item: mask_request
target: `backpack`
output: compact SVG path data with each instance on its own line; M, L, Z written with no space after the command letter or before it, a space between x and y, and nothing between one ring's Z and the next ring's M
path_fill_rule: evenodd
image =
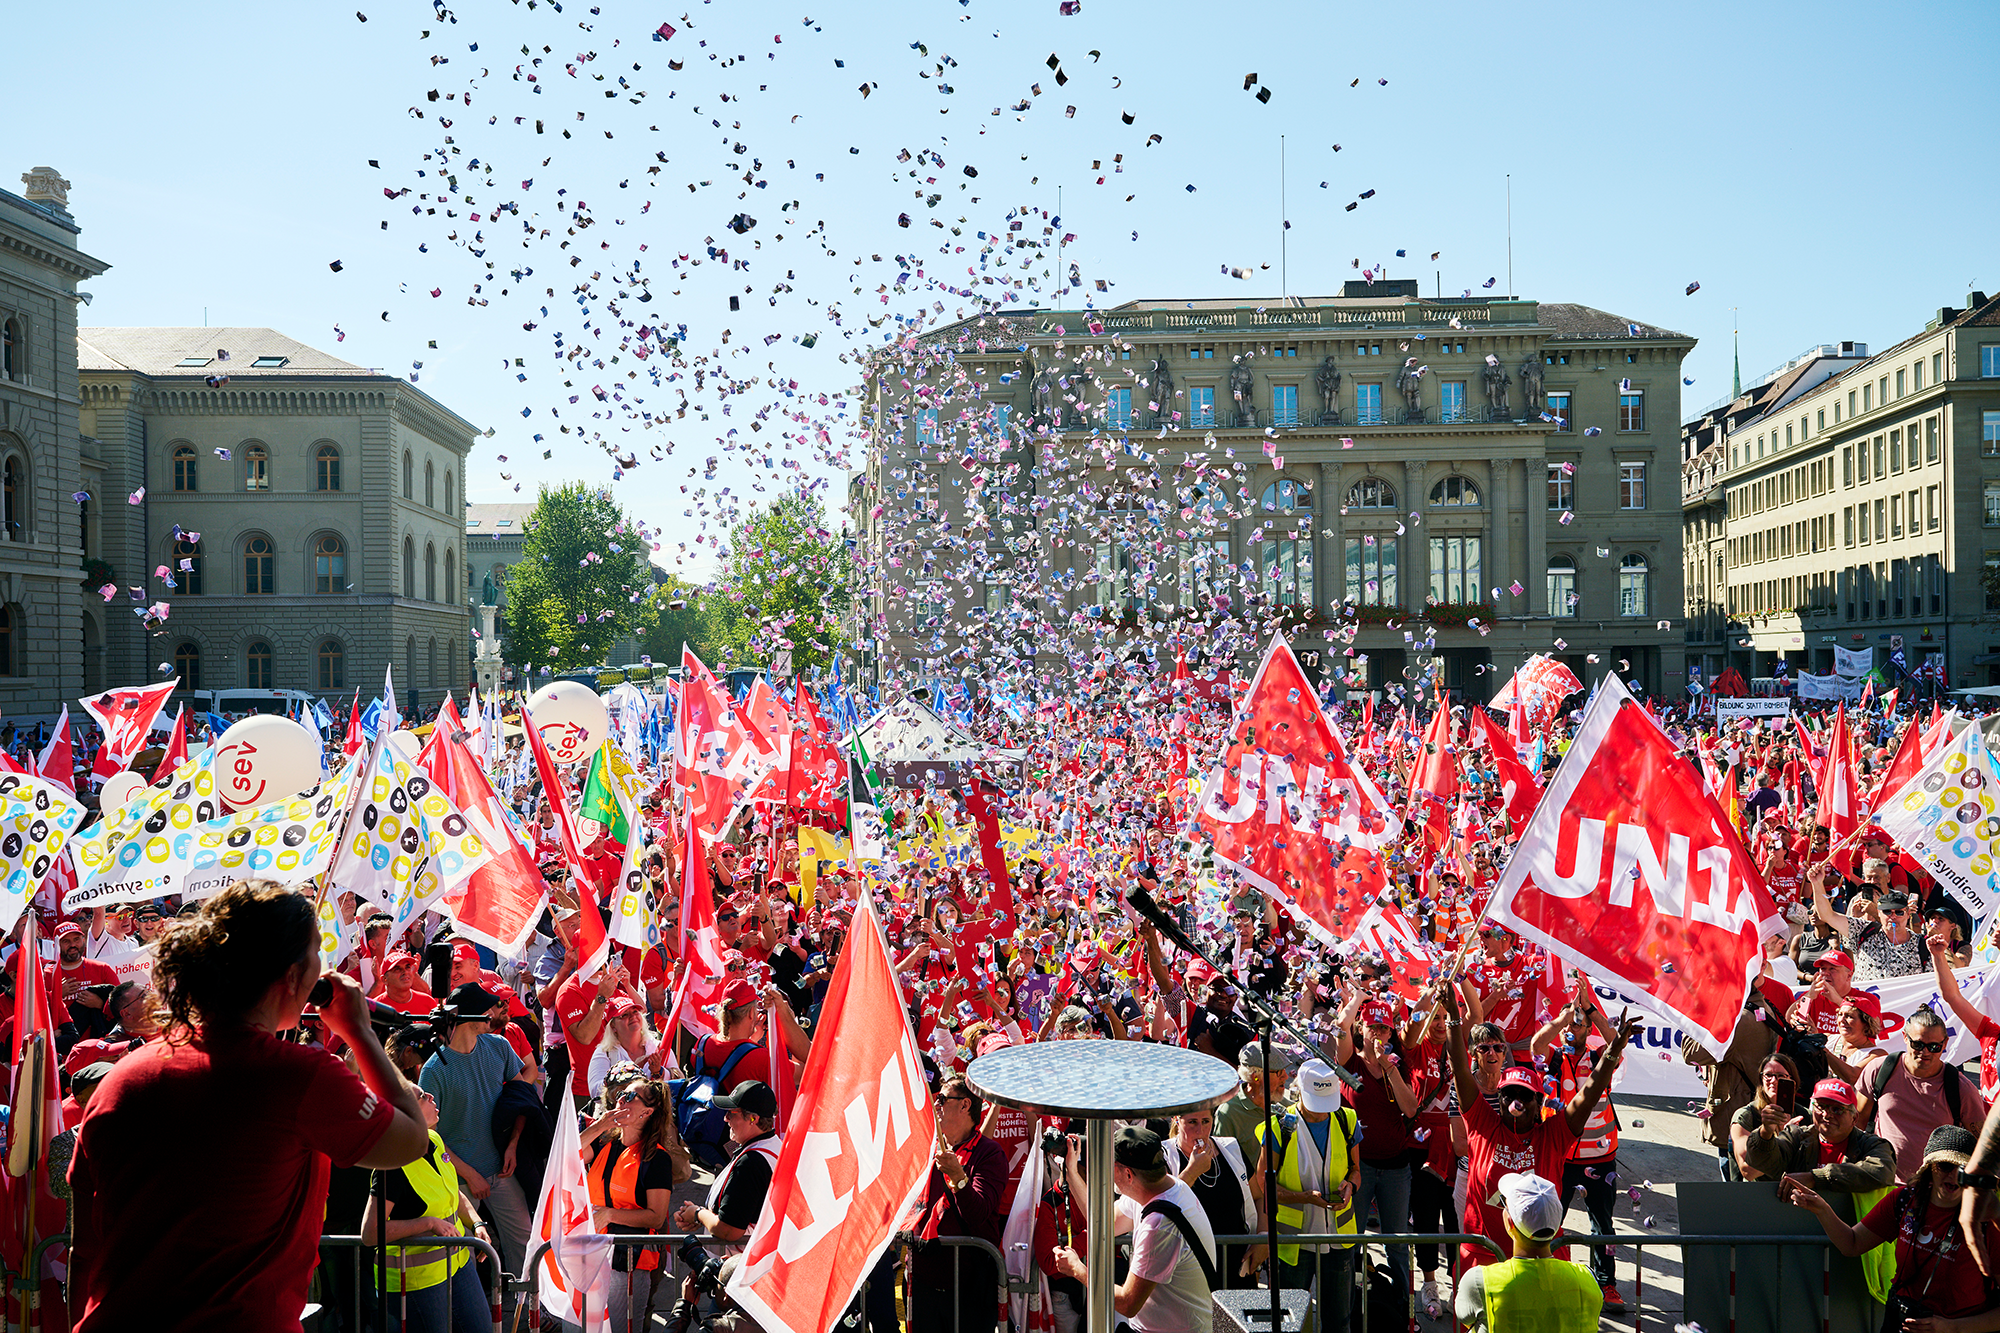
M1901 1060L1898 1055L1888 1054L1878 1059L1867 1090L1871 1100L1871 1109L1879 1116L1881 1097ZM1951 1117L1950 1123L1957 1124L1961 1118L1962 1083L1964 1076L1958 1067L1947 1064L1941 1071L1954 1076L1944 1079L1944 1095ZM1871 1132L1875 1116L1871 1115L1869 1128Z
M693 1073L670 1083L678 1132L682 1142L695 1162L712 1170L718 1170L727 1163L729 1136L727 1121L723 1113L712 1105L712 1099L722 1092L724 1083L744 1057L761 1046L750 1042L741 1043L713 1074L706 1070L704 1057L707 1040L705 1036L697 1042L693 1055Z

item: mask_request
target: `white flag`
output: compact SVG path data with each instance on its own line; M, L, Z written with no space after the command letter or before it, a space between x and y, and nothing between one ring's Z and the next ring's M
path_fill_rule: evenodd
M537 1267L537 1290L544 1310L588 1329L604 1327L611 1279L609 1239L595 1231L577 1116L566 1104L559 1109L556 1142L549 1157L531 1231L530 1252L546 1242L549 1247ZM595 1315L595 1324L586 1315Z

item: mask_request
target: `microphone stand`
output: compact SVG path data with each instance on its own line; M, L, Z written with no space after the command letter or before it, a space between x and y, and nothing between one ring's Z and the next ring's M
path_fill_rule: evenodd
M1271 1298L1268 1333L1284 1333L1283 1309L1279 1274L1277 1204L1278 1143L1275 1124L1276 1112L1269 1093L1268 1074L1271 1067L1273 1028L1282 1027L1310 1051L1319 1052L1319 1044L1285 1017L1262 995L1244 986L1238 992L1258 1017L1262 1072L1266 1081L1263 1100L1264 1188L1267 1245L1269 1250ZM1219 975L1227 970L1171 918L1145 888L1136 886L1125 893L1126 902L1179 948L1202 960ZM1359 1089L1360 1078L1347 1069L1336 1067L1334 1073L1350 1087ZM1341 1299L1346 1293L1330 1296L1322 1292L1322 1299Z

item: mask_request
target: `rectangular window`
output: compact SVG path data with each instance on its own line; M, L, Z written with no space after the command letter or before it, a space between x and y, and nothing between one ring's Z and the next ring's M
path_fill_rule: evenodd
M1856 413L1856 392L1850 389L1847 399L1847 414L1851 419Z
M1886 451L1886 437L1878 434L1874 440L1873 465L1874 475L1879 478L1885 475L1887 458Z
M1864 501L1858 506L1859 520L1859 541L1863 546L1870 543L1870 509L1868 503Z
M1398 538L1392 535L1378 536L1348 537L1345 542L1346 595L1364 605L1392 606L1401 605L1398 584Z
M1006 441L1011 440L1011 430L1010 425L1012 408L1010 404L993 404L992 429L999 440Z
M2000 484L1989 482L1984 486L1984 526L1991 528L2000 527Z
M1987 410L1982 412L1982 452L1987 456L2000 456L2000 411Z
M1871 411L1873 407L1873 386L1869 384L1863 384L1861 389L1862 399L1862 408L1864 412Z
M1297 426L1299 422L1299 390L1297 385L1273 385L1272 390L1272 423L1279 426Z
M1132 392L1130 388L1114 388L1107 393L1107 417L1110 428L1118 430L1130 430L1132 423Z
M1478 604L1482 599L1481 538L1474 536L1460 537L1434 537L1429 540L1430 564L1430 596L1440 604Z
M1868 445L1864 440L1856 449L1858 466L1856 477L1857 482L1864 484L1870 480L1870 457Z
M1823 432L1826 427L1826 413L1824 408L1817 410L1816 419L1816 430Z
M1927 461L1934 464L1938 462L1940 457L1940 426L1938 417L1932 417L1926 421L1926 438L1925 453Z
M1984 558L1985 576L1985 610L1992 611L2000 610L2000 550L1987 550Z
M1567 392L1549 392L1545 398L1548 414L1555 419L1556 433L1571 433L1574 429L1571 411L1571 394Z
M1920 505L1922 498L1922 491L1914 489L1907 493L1909 528L1910 535L1914 537L1923 531L1920 520Z
M1851 487L1855 484L1854 461L1854 449L1850 446L1842 450L1842 462L1843 486Z
M1944 377L1944 353L1941 351L1933 354L1931 361L1931 380L1934 384L1942 381Z
M1874 528L1877 541L1887 540L1888 530L1886 526L1886 498L1878 498L1874 503Z
M1642 510L1646 508L1646 465L1643 461L1620 464L1620 508L1624 510Z
M1912 391L1921 391L1924 386L1924 365L1921 359L1913 364L1912 371Z
M1878 380L1879 401L1882 406L1886 407L1890 401L1889 391L1890 377L1886 372Z
M1621 393L1619 400L1619 432L1636 432L1644 430L1644 392Z
M1898 369L1895 374L1896 388L1896 397L1899 401L1906 393L1906 376L1904 370Z
M1899 474L1902 470L1902 442L1900 430L1890 431L1888 438L1889 460L1889 471L1893 474Z
M1888 497L1888 503L1890 527L1889 531L1892 537L1899 538L1903 535L1902 504L1902 496L1899 494Z
M1941 525L1941 518L1939 508L1940 491L1938 486L1934 485L1927 488L1925 505L1926 527L1928 531L1938 531Z
M1462 422L1466 420L1466 381L1445 381L1440 384L1440 399L1441 421L1447 423Z
M1790 448L1794 442L1793 428L1789 423L1785 428L1785 447Z
M2000 344L1981 344L1980 349L1980 372L1982 378L1993 378L2000 377Z
M939 413L936 408L918 410L918 421L917 441L920 446L934 445L937 440L937 430Z
M1561 464L1548 464L1547 469L1547 508L1551 511L1571 510L1574 506L1574 478L1565 473Z
M1552 616L1573 618L1578 615L1577 573L1567 557L1553 557L1547 572L1548 613Z
M1189 397L1190 425L1211 427L1215 425L1215 387L1193 387L1188 391Z
M1191 608L1198 607L1204 612L1231 607L1237 572L1230 561L1231 542L1226 538L1201 540L1181 545L1180 593L1182 605Z
M1382 385L1378 383L1363 383L1356 386L1356 424L1382 424Z

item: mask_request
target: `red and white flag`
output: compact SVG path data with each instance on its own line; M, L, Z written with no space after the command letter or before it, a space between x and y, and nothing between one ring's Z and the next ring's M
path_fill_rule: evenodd
M444 910L455 919L461 932L510 957L518 957L548 902L548 889L529 850L516 838L504 815L500 800L477 759L456 736L462 728L452 701L447 696L438 721L415 763L462 814L495 857L472 873L461 896L447 903Z
M79 701L98 723L103 732L103 742L97 753L93 774L99 781L124 770L135 755L145 748L154 721L178 682L170 680L149 686L114 689Z
M845 754L839 749L818 710L810 690L801 682L797 692L797 711L792 738L792 752L788 772L787 802L792 808L832 815L840 814L844 807Z
M777 759L774 744L767 746L745 715L734 708L725 689L691 651L684 646L680 738L677 779L686 789L703 845L713 842L728 824L741 798L762 779Z
M1858 828L1863 817L1858 779L1853 759L1853 749L1842 701L1837 707L1836 717L1828 741L1826 755L1819 765L1816 780L1818 800L1815 825L1829 829L1836 844Z
M1397 909L1377 901L1359 921L1349 942L1348 950L1382 958L1390 968L1392 990L1407 1003L1414 1004L1428 982L1435 961L1429 947L1411 922Z
M1476 706L1470 708L1472 741L1476 744L1483 743L1489 750L1504 797L1508 818L1516 835L1525 828L1541 796L1541 787L1532 770L1520 759L1514 738L1497 724L1485 708Z
M1291 904L1323 940L1338 944L1386 883L1376 849L1395 843L1402 824L1363 770L1354 764L1288 645L1276 634L1236 714L1227 741L1205 779L1194 822L1210 837L1218 858L1238 870L1247 881Z
M585 1329L605 1329L612 1272L609 1238L596 1232L577 1117L565 1105L557 1118L556 1141L550 1153L532 1226L530 1251L549 1245L536 1268L537 1289L542 1308Z
M1455 730L1449 706L1441 699L1418 748L1409 781L1408 821L1423 826L1426 848L1433 854L1443 847L1449 836L1451 799L1458 791L1458 762L1455 750Z
M1596 977L1651 996L1665 1012L1682 1019L1712 1050L1726 1049L1743 1001L1762 967L1761 939L1783 927L1759 870L1694 770L1616 678L1607 676L1495 891L1488 915Z
M590 878L580 851L582 843L575 827L575 817L571 809L568 786L556 769L538 728L530 724L522 726L527 745L533 756L545 797L552 810L566 864L573 880L578 883L578 940L580 960L577 975L587 977L594 975L604 964L609 955L610 941L596 898L588 888Z
M708 882L706 857L694 832L693 816L689 813L684 844L680 952L685 968L665 1030L671 1034L683 1027L696 1037L721 1037L714 1007L721 999L727 982L725 948L716 923L714 901Z
M834 1326L895 1234L898 1224L925 1188L930 1172L936 1113L872 895L864 890L849 939L829 984L815 1041L802 1074L791 1129L785 1137L766 1201L727 1293L770 1333L823 1333Z
M73 754L68 711L65 705L48 744L37 760L36 768L39 775L73 795L75 780Z

